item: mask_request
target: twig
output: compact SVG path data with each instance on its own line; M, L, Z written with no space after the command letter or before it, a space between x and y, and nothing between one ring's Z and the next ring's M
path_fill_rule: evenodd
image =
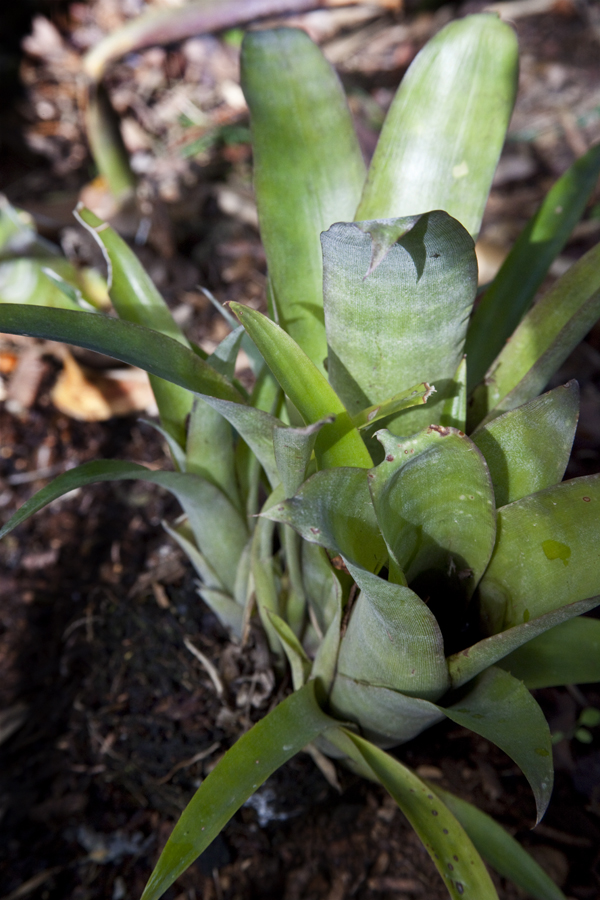
M201 664L209 676L215 688L218 698L222 699L225 693L223 684L219 675L215 667L191 642L188 637L184 637L184 645Z
M196 763L210 756L221 746L220 742L215 742L209 747L191 757L176 764L166 775L155 781L156 785L166 784L176 773L182 769L187 768Z

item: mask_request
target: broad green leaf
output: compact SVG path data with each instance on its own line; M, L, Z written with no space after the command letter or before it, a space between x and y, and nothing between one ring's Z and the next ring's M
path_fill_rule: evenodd
M274 654L281 657L281 643L277 632L267 612L273 612L278 615L282 612L280 605L280 596L276 582L273 541L276 524L265 517L261 516L257 521L252 540L251 553L251 570L254 586L257 607L262 625L267 635L270 647ZM283 487L281 483L271 494L264 505L263 510L283 497Z
M329 607L335 606L331 620L320 640L315 654L310 677L319 680L324 692L328 696L331 690L336 670L340 641L340 631L342 619L341 589L338 581L333 574L332 581L332 588L329 601Z
M439 872L452 900L497 900L497 895L489 874L471 841L453 814L426 784L400 762L358 736L346 730L346 735L359 751L364 760L396 802L420 838Z
M332 415L336 416L335 421L321 430L316 444L315 451L321 468L348 465L367 468L371 465L371 459L356 428L354 428L341 401L324 376L294 340L276 324L256 311L237 303L230 303L231 307L257 346L271 371L284 391L303 417L305 424L312 424Z
M463 356L454 375L453 382L454 386L453 391L444 402L439 424L445 427L452 427L462 431L466 431L467 391L466 383L467 373L467 363L466 356Z
M163 521L162 526L165 530L178 544L184 552L193 566L202 581L203 585L209 588L224 592L223 584L197 546L191 529L187 520L182 523L171 527L167 522Z
M574 602L600 595L600 474L569 480L498 509L498 539L488 568L479 586L480 612L483 628L487 634L494 634Z
M469 16L451 23L428 42L415 59L404 77L387 117L377 146L356 218L367 219L412 215L434 209L442 209L460 221L473 236L477 236L490 187L504 141L516 94L518 69L518 48L514 31L496 16L486 14Z
M152 471L143 466L121 461L110 460L86 463L61 475L23 504L0 531L0 539L27 518L57 498L74 489L89 484L106 481L140 479L157 484L171 492L177 499L188 517L190 527L196 539L200 551L205 556L226 589L231 592L234 584L235 568L248 537L245 522L220 490L205 480L197 476L178 473Z
M437 211L402 219L335 224L322 235L325 318L328 343L328 375L332 386L351 415L356 416L366 407L378 404L424 380L435 385L436 391L427 404L400 413L389 428L399 434L411 434L419 428L439 420L444 402L455 390L453 378L462 356L467 324L476 292L477 270L473 241L463 227L446 213Z
M553 629L559 624L587 612L600 604L600 598L596 597L564 606L522 624L514 626L482 640L475 644L447 658L447 662L452 684L455 689L466 683L482 671L500 660L500 665L504 668L504 658L520 647L523 647L539 635ZM598 677L600 681L600 662L598 667ZM585 618L585 622L591 621Z
M338 718L348 720L359 724L363 734L379 746L390 748L409 741L433 725L443 720L444 712L432 702L398 692L387 688L365 684L343 675L338 672L335 677L329 699L331 708Z
M43 260L22 258L0 261L0 304L27 304L62 309L81 310L82 306L76 299L67 295L56 282L50 272L55 272L56 276L63 278L70 275L76 284L75 272L66 261L53 259Z
M293 428L280 425L273 428L273 445L278 471L285 490L286 497L292 497L301 486L305 479L307 467L317 438L318 433L323 426L332 422L334 417L330 417L303 428Z
M596 145L574 163L550 190L538 210L524 229L474 313L467 335L466 351L469 363L469 393L479 383L528 309L550 266L557 257L584 211L587 201L595 186L600 172L600 145Z
M324 731L337 723L321 711L316 699L314 682L310 682L300 690L287 697L237 741L205 779L182 814L165 847L142 895L142 900L158 900L167 889L209 845L233 815L270 775Z
M584 337L600 316L600 243L577 261L534 306L526 315L487 373L484 382L474 393L468 413L470 430L481 422L521 405L539 394L570 353Z
M289 663L292 675L292 684L295 691L299 690L306 681L310 670L311 664L309 659L298 639L286 621L271 610L267 610L267 615L280 639L285 653Z
M570 382L528 402L523 405L500 416L474 432L471 437L485 458L490 470L497 507L501 507L562 481L569 460L579 414L579 388L576 380Z
M535 796L537 811L537 824L544 814L551 796L553 775L551 737L547 722L539 706L522 682L512 676L501 668L491 667L472 682L458 700L443 710L450 719L493 742L513 759L527 778Z
M189 344L174 320L166 304L135 254L117 233L88 209L79 204L75 217L92 236L101 248L108 268L109 295L120 319L153 329L175 340L189 348ZM178 441L181 446L185 446L185 420L192 407L193 397L180 386L171 382L160 383L151 375L151 385L155 394L162 424Z
M229 423L219 412L203 399L196 397L189 420L186 444L186 471L201 476L215 485L224 493L235 507L241 511L242 507L236 477L232 428ZM235 404L246 411L251 409Z
M285 559L285 572L288 581L285 608L285 618L293 633L299 638L304 634L306 624L307 602L303 584L301 562L301 551L302 539L290 526L283 526L281 530L284 555Z
M352 424L357 428L362 429L370 426L376 422L406 409L426 403L432 394L436 392L435 387L425 382L415 386L407 391L403 391L384 402L370 406L352 417Z
M243 633L243 627L244 611L242 607L237 604L229 594L217 589L207 587L203 584L198 584L198 593L207 605L215 614L222 625L229 629L234 636L241 640Z
M382 687L426 700L436 700L444 694L451 684L444 655L443 638L435 617L424 602L409 588L388 582L349 563L348 568L360 589L360 593L353 607L346 631L341 641L338 662L338 673L361 683Z
M529 689L575 684L600 682L600 620L586 617L569 620L559 625L504 658L499 664L517 678L522 679ZM600 598L596 598L596 603L600 602Z
M276 427L282 424L280 420L260 409L234 402L203 395L202 400L231 424L239 433L260 462L272 487L276 487L280 480L274 453L273 437Z
M487 565L494 546L496 524L492 485L485 461L470 439L457 429L432 426L407 439L399 439L384 430L376 433L386 452L384 461L369 472L369 485L377 519L391 555L419 595L431 597L438 618L454 620L457 616L456 603L463 607L472 594Z
M365 167L342 87L334 71L318 48L303 31L281 28L276 30L248 32L242 44L241 83L250 109L253 147L254 179L262 240L265 247L270 280L279 322L322 372L327 350L323 321L322 292L322 269L319 234L336 221L353 219L365 178Z
M210 395L237 403L244 403L244 399L232 384L193 352L184 347L180 343L149 328L105 316L68 310L6 304L0 304L0 332L20 334L68 343L99 352L140 368L193 392Z
M324 546L335 554L339 554L365 569L376 572L387 558L387 552L376 521L367 481L367 471L343 467L318 472L307 480L295 497L283 501L265 509L262 515L274 521L290 525L306 540Z
M517 885L538 900L566 900L565 895L539 865L507 831L492 818L470 803L441 788L436 784L428 783L431 791L441 799L462 826L472 841L475 848L494 870Z

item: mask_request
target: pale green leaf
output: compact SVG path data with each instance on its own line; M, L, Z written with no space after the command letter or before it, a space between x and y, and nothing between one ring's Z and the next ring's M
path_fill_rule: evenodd
M305 479L308 465L314 448L318 433L323 426L332 423L335 417L329 417L313 424L300 428L285 427L280 424L273 429L273 447L279 475L284 486L286 498L292 497L301 486Z
M522 679L529 689L578 684L600 682L600 620L586 617L572 619L557 626L504 658L499 664L517 678ZM595 598L596 603L600 603L600 598Z
M462 431L466 431L467 399L467 388L466 384L467 372L467 357L463 356L454 375L453 382L453 390L446 399L443 406L439 424L445 427L452 427Z

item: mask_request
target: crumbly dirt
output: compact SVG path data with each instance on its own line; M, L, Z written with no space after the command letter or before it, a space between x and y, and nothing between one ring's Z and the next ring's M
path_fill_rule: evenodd
M158 853L193 791L236 737L268 710L288 685L275 685L267 651L257 631L243 650L233 643L197 595L189 566L161 529L160 521L178 516L177 504L153 485L127 482L90 487L57 501L0 543L0 899L125 900L139 896ZM191 337L210 350L227 330L197 286L209 287L221 299L264 305L265 263L256 228L246 116L237 88L238 49L234 35L199 37L165 50L149 49L114 66L107 82L141 186L136 211L118 223L129 238L150 227L139 255ZM447 896L433 865L402 815L382 790L340 770L341 794L332 789L307 754L300 754L275 775L166 895L171 900L310 900L441 899ZM591 729L592 744L570 738L582 707L600 707L600 687L537 691L552 728L569 736L555 747L556 788L544 822L532 832L533 800L520 771L496 747L449 723L438 726L398 752L410 766L493 814L522 842L573 899L592 900L600 894L600 728ZM4 110L2 188L11 200L32 212L41 230L77 262L95 262L94 252L69 214L94 175L85 141L77 90L82 51L137 10L129 0L94 0L88 3L38 3L46 24L20 23L28 39L20 64L21 87ZM520 99L484 222L481 263L495 267L551 182L600 135L600 52L592 4L561 1L542 14L517 20L522 56ZM49 396L61 364L51 343L0 339L0 375L7 402L0 404L0 512L3 520L53 475L100 456L128 459L154 467L170 467L161 437L134 417L79 423L57 411ZM420 46L457 11L445 6L435 13L349 12L296 18L322 45L345 79L365 155L370 155L394 87ZM583 390L581 419L568 477L596 472L600 462L600 330L597 326L564 366L554 383L577 377ZM600 198L597 194L553 271L557 276L600 236ZM212 660L226 689L222 698L185 640ZM523 896L497 878L501 900ZM15 387L19 361L28 353L23 383ZM106 367L107 362L80 354L82 364Z

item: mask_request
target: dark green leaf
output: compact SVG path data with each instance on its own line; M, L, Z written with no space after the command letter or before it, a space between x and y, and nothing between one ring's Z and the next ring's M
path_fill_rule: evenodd
M499 664L517 678L522 679L528 688L532 689L572 684L600 682L600 620L584 617L573 619L557 626L504 658ZM596 598L596 603L600 603L600 598Z

